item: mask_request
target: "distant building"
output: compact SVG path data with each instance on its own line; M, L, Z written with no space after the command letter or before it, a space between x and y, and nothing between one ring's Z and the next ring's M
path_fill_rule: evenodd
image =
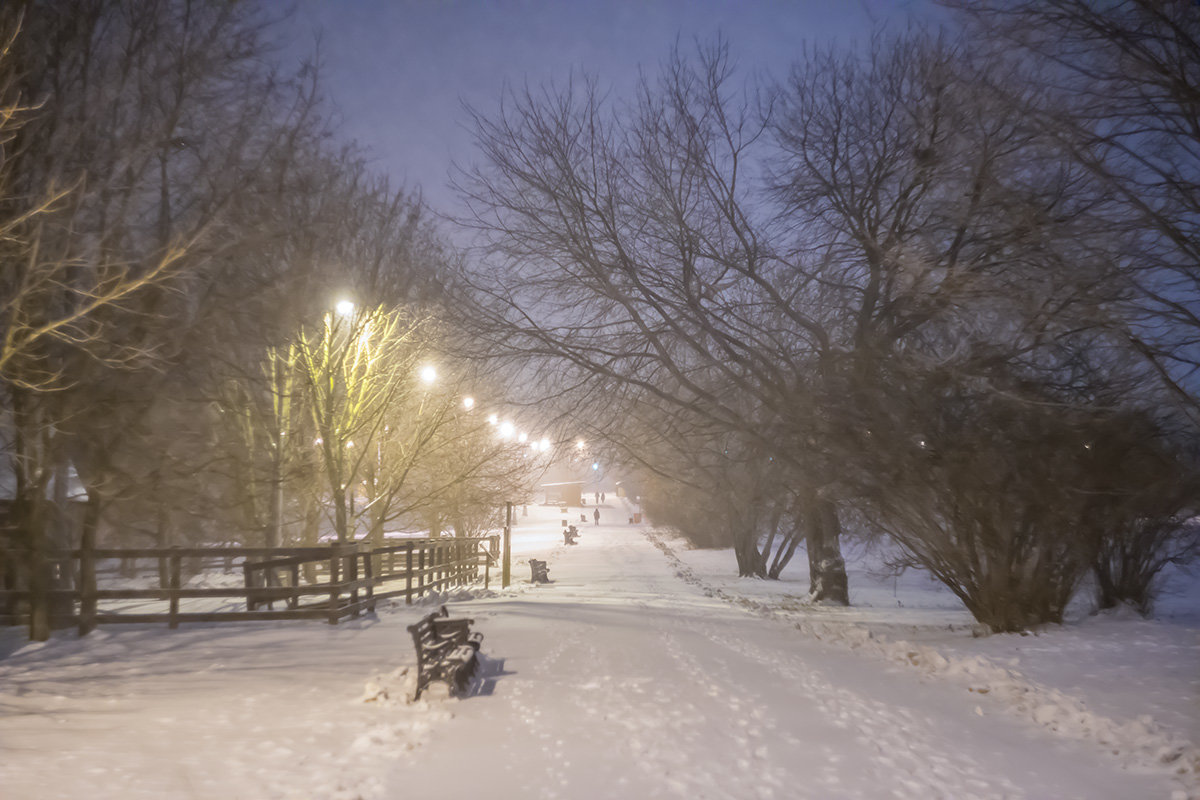
M539 488L545 492L544 505L555 505L578 506L582 505L582 497L583 481L566 481L541 484Z

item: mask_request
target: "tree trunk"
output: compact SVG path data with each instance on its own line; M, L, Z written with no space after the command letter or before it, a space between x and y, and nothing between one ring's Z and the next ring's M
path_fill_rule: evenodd
M306 547L316 547L319 540L319 530L321 514L319 504L314 496L310 495L306 503L302 540L302 544ZM310 584L315 583L317 578L315 562L307 562L303 565L304 581Z
M766 570L764 555L760 552L756 538L756 530L743 528L736 531L734 547L740 577L750 577L765 578Z
M58 591L69 592L76 588L73 561L68 555L73 548L76 519L69 498L69 472L67 460L59 456L56 460L53 479L52 528L53 538L50 549L56 554L67 554L66 558L55 558L51 564L51 588ZM50 617L52 628L70 627L74 613L74 600L70 594L55 594L50 596Z
M17 522L26 544L26 575L29 610L29 638L34 641L47 641L51 632L50 590L52 585L45 530L43 507L38 498L17 498Z
M170 538L170 531L168 521L168 513L166 505L161 499L162 495L159 491L159 501L156 507L156 518L155 539L159 548L165 548L171 545ZM169 588L169 566L168 559L161 556L158 560L159 588Z
M81 528L80 545L80 565L79 584L80 606L78 631L80 636L88 634L95 628L96 601L96 592L97 588L94 551L95 549L101 506L98 495L90 489Z
M14 522L23 550L22 557L29 608L29 638L35 641L46 641L50 635L50 592L52 584L48 553L49 543L46 522L46 491L49 474L47 457L47 431L39 425L35 403L23 389L14 389L11 396L11 406L14 425L13 456L10 461L16 482L13 508Z
M771 579L779 579L782 572L792 558L799 545L804 539L802 531L792 528L781 543L767 573L767 577Z
M343 543L349 541L348 532L348 516L346 504L346 492L344 488L334 489L333 498L335 516L334 521L336 538L339 543Z
M835 504L823 498L815 498L809 506L808 521L808 552L810 572L810 598L814 603L849 606L848 585L844 562L840 549L840 525Z
M264 537L264 546L269 547L281 547L283 542L283 526L284 482L282 456L282 436L276 438L277 445L272 463L272 480L268 519Z

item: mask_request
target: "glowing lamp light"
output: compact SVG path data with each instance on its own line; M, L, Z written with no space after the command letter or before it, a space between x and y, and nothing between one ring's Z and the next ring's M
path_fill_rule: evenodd
M579 439L576 443L576 448L580 450L585 449L583 448L587 445L583 439Z
M500 423L499 432L500 436L506 439L512 437L515 432L515 428L512 422L505 421Z
M473 397L468 396L463 398L463 405L465 409L469 411L472 410L475 404L475 401Z
M425 365L420 372L420 378L423 383L427 384L431 384L437 379L437 373L435 368L431 365Z
M550 445L548 438L542 438L538 444L538 448L540 452L545 452L549 449Z
M355 311L355 305L352 301L343 299L336 304L335 309L338 314L342 316L352 316Z
M600 466L598 462L593 462L592 467L593 471L598 471Z
M528 434L522 432L518 434L518 442L522 444L526 443L528 439Z
M499 424L498 415L493 413L488 416L488 423L493 426Z

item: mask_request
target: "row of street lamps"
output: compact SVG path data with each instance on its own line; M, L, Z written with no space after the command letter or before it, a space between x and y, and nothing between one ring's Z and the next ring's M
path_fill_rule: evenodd
M548 451L551 445L550 440L545 437L531 441L528 434L517 430L515 424L506 420L500 420L497 414L493 413L488 416L488 423L497 428L497 433L500 438L506 440L514 438L521 444L529 444L530 449L543 453ZM438 373L435 365L427 364L420 368L419 379L425 386L431 386L437 381ZM335 310L341 317L352 317L356 311L356 304L346 298L336 302ZM475 408L476 400L470 396L465 396L462 401L464 409L469 412ZM581 452L586 445L582 439L577 441L576 446Z

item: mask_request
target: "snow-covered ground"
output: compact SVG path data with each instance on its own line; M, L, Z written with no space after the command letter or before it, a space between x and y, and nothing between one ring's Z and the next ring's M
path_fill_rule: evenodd
M585 525L579 546L563 547L557 510L531 507L514 532L514 586L439 598L485 633L482 668L467 699L451 698L440 685L410 704L412 645L405 628L432 605L381 607L377 615L334 627L310 621L180 627L112 626L81 639L66 631L41 644L24 643L18 630L0 628L0 795L4 800L210 798L342 800L409 797L650 798L1200 798L1200 600L1200 588L1181 580L1151 622L1123 615L1088 617L1026 635L972 637L972 621L955 599L923 576L910 573L896 580L871 577L870 556L855 552L851 577L853 609L814 608L802 602L808 585L801 554L781 582L736 579L729 551L690 551L681 541L625 522L627 514L610 500L599 526ZM528 584L530 557L549 560L551 585Z

